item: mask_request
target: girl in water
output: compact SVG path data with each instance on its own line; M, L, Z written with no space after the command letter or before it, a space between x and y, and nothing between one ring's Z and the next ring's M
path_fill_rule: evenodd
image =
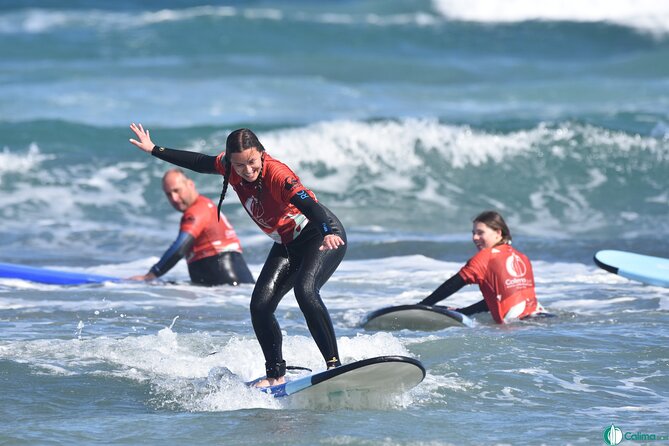
M479 252L469 260L461 270L445 282L419 304L432 305L452 295L467 284L478 284L484 299L470 306L455 310L467 315L489 311L496 322L502 324L514 319L521 319L544 311L543 307L537 302L532 267L528 258L511 246L512 237L509 228L500 214L493 211L484 211L473 220L472 239Z

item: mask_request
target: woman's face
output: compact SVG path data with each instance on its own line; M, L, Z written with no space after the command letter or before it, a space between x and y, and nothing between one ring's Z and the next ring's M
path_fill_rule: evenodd
M472 240L479 251L483 249L489 248L494 246L502 240L501 230L491 228L484 223L480 222L474 222L472 232Z
M235 172L247 182L254 182L258 177L261 171L262 163L261 153L255 148L250 148L237 153L232 153L230 156L231 165Z

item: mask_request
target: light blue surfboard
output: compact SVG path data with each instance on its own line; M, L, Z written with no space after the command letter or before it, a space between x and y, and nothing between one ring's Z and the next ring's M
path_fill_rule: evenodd
M385 394L396 394L405 392L422 382L426 374L425 368L417 359L401 356L381 356L348 363L334 369L308 374L292 379L288 378L286 383L266 388L258 389L277 398L285 397L299 393L304 396L309 396L309 394L328 395L356 392L377 392ZM255 380L247 384L252 384Z
M629 279L656 286L669 287L669 259L639 254L630 252L613 250L603 250L597 252L594 256L594 261L596 265L605 270Z
M120 281L120 278L92 274L62 271L58 270L20 265L7 263L0 263L0 278L4 278L17 279L47 284L62 285L71 285L94 284L112 281Z

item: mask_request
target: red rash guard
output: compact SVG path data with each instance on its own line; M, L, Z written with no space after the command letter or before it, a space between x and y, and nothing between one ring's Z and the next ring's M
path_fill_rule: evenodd
M511 308L524 301L526 307L517 317L521 318L531 314L537 309L537 302L535 293L533 273L531 263L527 257L507 244L481 250L473 257L467 263L458 273L466 283L479 285L482 294L494 320L498 323L504 323L504 319Z
M313 200L317 201L314 193L301 184L298 176L287 166L279 161L272 158L268 153L263 152L264 159L262 173L262 187L261 202L257 198L258 193L255 182L249 183L245 181L231 168L229 183L236 192L242 204L250 216L263 231L277 243L288 244L296 238L309 221L290 201L293 196L300 194L308 194ZM225 167L224 152L217 156L216 169L221 175L225 175Z
M224 215L220 215L220 221L218 221L217 208L209 198L200 195L196 200L183 214L180 225L180 231L190 233L195 240L192 250L187 254L186 259L189 264L195 261L229 251L242 252L241 244L234 230Z

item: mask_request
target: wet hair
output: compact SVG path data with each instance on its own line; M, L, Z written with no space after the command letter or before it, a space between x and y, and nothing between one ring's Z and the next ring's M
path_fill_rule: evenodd
M505 244L511 244L512 238L510 230L508 226L503 218L498 212L489 210L482 212L473 219L472 222L475 223L479 222L484 224L494 230L500 230L501 232L502 240L496 245Z
M261 153L261 164L259 176L256 181L257 193L256 197L259 201L262 190L262 178L264 163L264 157L265 149L257 137L250 129L243 128L235 130L229 134L226 140L226 148L224 160L225 164L224 169L224 178L223 185L218 205L218 214L220 219L220 209L228 188L231 171L231 166L230 155L233 153L240 153L248 149L254 148Z

